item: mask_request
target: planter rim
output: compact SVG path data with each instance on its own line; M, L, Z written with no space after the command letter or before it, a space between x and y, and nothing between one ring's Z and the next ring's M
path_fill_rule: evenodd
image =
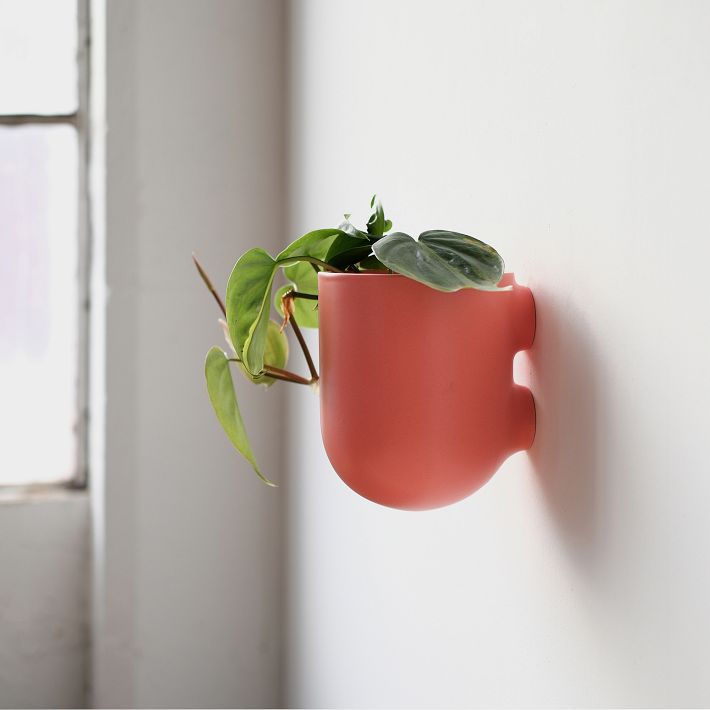
M421 283L407 276L396 273L386 273L375 271L365 271L356 273L352 272L344 272L340 273L336 272L321 271L318 275L319 278L333 279L352 278L356 277L361 278L365 277L381 279L384 278L401 280L404 279L417 283ZM514 272L505 272L501 278L501 282L510 279L514 279ZM468 290L464 288L460 290ZM469 290L477 290L473 288ZM509 282L514 284L514 281Z

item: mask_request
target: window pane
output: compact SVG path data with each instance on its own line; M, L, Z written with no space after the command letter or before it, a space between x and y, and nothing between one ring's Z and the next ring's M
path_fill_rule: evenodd
M77 0L0 0L0 114L42 114L73 113L78 106L77 71Z
M56 481L73 477L76 464L78 296L78 248L77 227L78 199L76 130L67 124L0 128L0 485Z

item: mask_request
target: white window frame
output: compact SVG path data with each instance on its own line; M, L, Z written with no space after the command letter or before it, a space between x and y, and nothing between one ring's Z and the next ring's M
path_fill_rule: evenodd
M75 112L66 114L0 114L0 126L53 125L69 124L75 127L77 135L78 157L77 235L78 243L78 288L77 379L76 406L77 421L76 432L76 461L74 474L68 479L54 483L33 483L18 485L0 483L0 491L29 492L56 488L85 489L88 483L88 431L89 335L91 240L91 229L88 191L90 148L89 104L90 65L89 0L75 0L77 7L77 48L78 104Z

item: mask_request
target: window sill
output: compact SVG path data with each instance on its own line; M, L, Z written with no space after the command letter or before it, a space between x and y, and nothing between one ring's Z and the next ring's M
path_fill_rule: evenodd
M79 487L72 483L63 482L48 484L33 484L13 486L7 485L0 486L0 505L34 504L65 499L74 499L87 496L88 492L85 486Z

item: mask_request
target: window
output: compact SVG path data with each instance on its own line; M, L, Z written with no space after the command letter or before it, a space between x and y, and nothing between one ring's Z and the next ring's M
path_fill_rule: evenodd
M87 6L84 0L0 0L0 485L57 484L82 485L85 479L86 343L88 270L87 261L88 222L86 193L87 121Z

